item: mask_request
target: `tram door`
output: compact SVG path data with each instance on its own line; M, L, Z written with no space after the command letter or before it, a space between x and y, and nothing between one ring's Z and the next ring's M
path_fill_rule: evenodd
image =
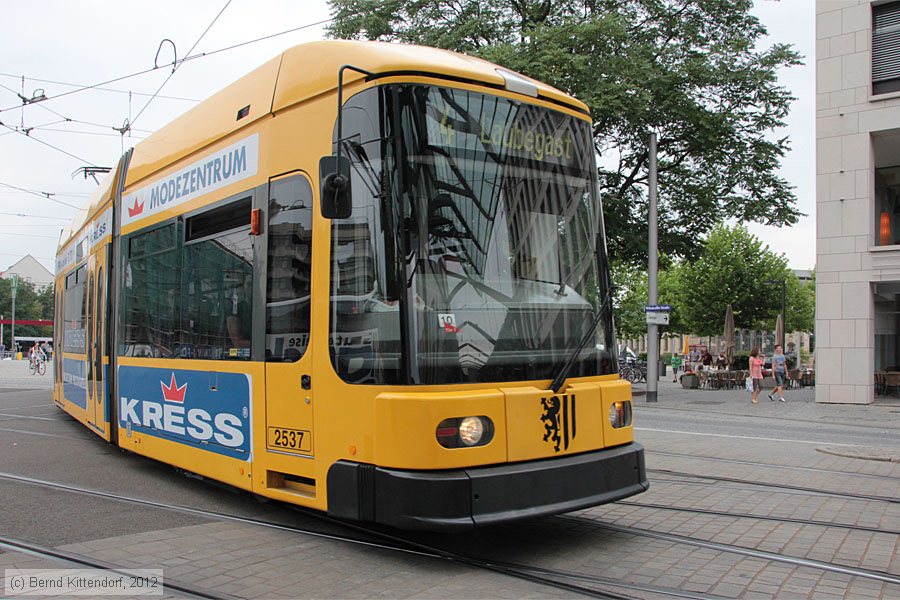
M314 400L313 361L310 339L310 306L312 251L312 188L305 174L296 173L270 179L266 206L268 243L266 265L266 407L265 462L269 475L266 487L287 489L292 493L315 497L314 461L308 460L315 455L316 443L313 425Z
M107 288L108 272L108 245L102 245L93 252L88 263L86 341L86 357L87 415L89 422L103 438L109 440L110 426L109 427L107 386L108 372L108 351L105 337L108 325L108 292Z

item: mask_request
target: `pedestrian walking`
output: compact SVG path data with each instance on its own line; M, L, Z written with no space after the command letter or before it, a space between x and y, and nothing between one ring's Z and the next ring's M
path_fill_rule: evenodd
M696 346L691 349L689 356L690 362L690 367L691 371L695 372L698 370L698 366L700 362L701 354L700 356L700 351Z
M786 377L786 359L781 344L775 346L775 353L772 359L772 376L775 383L775 388L772 393L768 394L769 401L774 401L774 395L777 391L779 402L785 402L783 395L783 388Z
M762 387L763 374L762 371L764 363L763 358L759 356L759 349L755 347L750 352L749 364L750 376L752 381L751 402L755 404L758 403L758 395L760 394Z
M677 382L677 377L678 371L682 364L682 359L680 354L674 353L670 360L673 373L673 382Z

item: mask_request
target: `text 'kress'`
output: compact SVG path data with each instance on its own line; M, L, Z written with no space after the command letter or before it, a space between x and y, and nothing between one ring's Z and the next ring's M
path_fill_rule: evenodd
M250 455L250 414L251 380L249 375L234 373L213 373L194 371L122 366L119 370L120 384L119 421L122 428L187 444L226 456L248 460Z

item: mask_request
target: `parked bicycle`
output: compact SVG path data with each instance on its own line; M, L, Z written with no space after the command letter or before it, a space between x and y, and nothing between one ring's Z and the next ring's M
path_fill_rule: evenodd
M646 382L647 374L647 368L646 363L638 362L637 361L632 364L620 364L620 369L619 373L621 378L632 383Z

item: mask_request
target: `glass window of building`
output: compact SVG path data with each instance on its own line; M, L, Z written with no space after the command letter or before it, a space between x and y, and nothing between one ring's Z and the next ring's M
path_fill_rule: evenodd
M873 95L895 92L900 90L900 61L897 56L900 51L900 2L890 2L881 4L873 4L872 9L872 91Z
M875 244L881 246L888 245L895 245L900 243L900 166L895 167L881 168L875 168L875 213L876 217L875 232Z

